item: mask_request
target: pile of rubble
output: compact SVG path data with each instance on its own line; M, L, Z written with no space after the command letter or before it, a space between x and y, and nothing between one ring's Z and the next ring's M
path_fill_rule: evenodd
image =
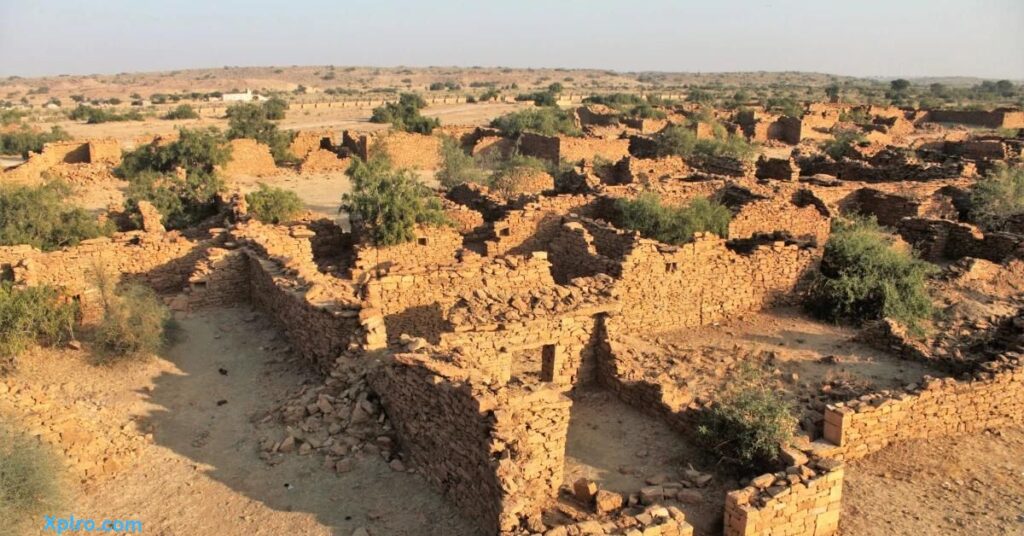
M612 288L614 281L609 275L599 274L590 278L576 278L567 285L560 285L535 289L522 293L507 289L477 289L463 296L450 311L449 320L453 326L469 326L492 323L523 321L582 309L587 307L606 304L612 301ZM519 262L517 257L508 257L507 261L511 263Z

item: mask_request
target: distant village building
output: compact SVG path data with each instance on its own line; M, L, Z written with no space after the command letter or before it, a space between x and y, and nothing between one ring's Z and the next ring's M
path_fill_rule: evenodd
M246 89L246 91L242 93L226 93L222 95L222 100L225 102L257 102L266 100L266 97L258 94L254 94L250 89Z

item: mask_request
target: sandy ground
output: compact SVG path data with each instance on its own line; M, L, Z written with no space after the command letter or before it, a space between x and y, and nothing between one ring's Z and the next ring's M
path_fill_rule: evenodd
M642 413L618 400L614 394L595 388L574 393L569 430L567 440L564 484L570 486L578 479L584 477L599 483L599 487L628 496L646 486L646 479L663 475L670 481L679 480L681 470L689 467L710 473L714 468L701 465L706 461L701 455L699 449L660 420ZM705 488L698 488L703 496L703 501L691 504L671 503L683 510L698 536L710 536L721 533L724 493L739 486L737 482L717 476Z
M65 516L142 520L146 534L170 535L191 534L282 534L349 535L360 526L376 535L472 535L458 514L415 474L393 472L378 456L357 457L354 470L339 476L323 468L320 457L292 455L279 465L269 466L258 458L260 441L265 437L281 438L285 431L275 423L256 423L287 391L315 378L300 362L289 356L287 343L266 321L244 308L201 312L182 319L179 341L159 359L100 368L85 363L83 353L64 352L56 359L27 359L17 378L41 385L52 383L75 385L72 396L94 398L96 404L153 429L153 441L142 446L138 462L111 478L73 491Z
M223 118L205 118L193 120L166 120L148 117L145 121L132 121L89 124L65 119L60 121L38 123L41 129L55 124L60 126L76 139L99 138L115 138L123 144L132 144L138 137L172 133L179 127L193 128L214 126L223 130L227 128L227 120ZM310 110L293 110L288 112L285 119L278 123L281 129L296 130L332 129L339 132L346 129L364 132L386 129L388 125L369 123L372 108L325 108ZM529 103L489 103L431 105L423 111L424 115L440 118L442 125L486 125L492 118L526 107Z
M844 484L840 536L990 535L1024 535L1024 427L1008 427L1002 429L964 437L914 441L896 445L848 464Z

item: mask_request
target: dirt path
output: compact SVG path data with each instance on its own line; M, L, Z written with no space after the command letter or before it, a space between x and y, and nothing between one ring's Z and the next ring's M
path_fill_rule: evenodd
M281 438L285 431L275 423L257 423L286 393L312 378L297 361L288 357L288 345L266 321L248 310L225 309L198 313L181 320L181 340L166 353L166 357L144 365L126 367L119 375L108 369L89 381L99 404L134 416L143 430L152 425L152 443L143 445L137 463L115 475L75 494L67 513L80 517L142 520L146 534L174 535L187 534L300 534L348 536L359 527L366 527L372 535L471 535L456 512L416 475L392 471L378 456L357 457L353 471L340 475L321 467L323 460L317 456L291 455L278 465L270 466L259 459L259 443L264 437ZM48 367L68 366L54 361L35 368L38 374Z
M1024 535L1024 428L1007 426L996 433L988 432L969 436L902 443L848 464L844 482L840 536L911 536L959 534L975 536L988 535Z

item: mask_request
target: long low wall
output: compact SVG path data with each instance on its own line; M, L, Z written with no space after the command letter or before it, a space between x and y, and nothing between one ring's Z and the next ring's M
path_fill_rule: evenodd
M872 398L827 406L825 413L824 439L837 447L828 451L828 455L840 459L856 459L877 451L893 443L907 440L951 436L1000 427L1012 423L1024 423L1024 366L1019 356L1004 358L988 363L985 371L976 373L971 380L932 379L910 391L876 395Z

